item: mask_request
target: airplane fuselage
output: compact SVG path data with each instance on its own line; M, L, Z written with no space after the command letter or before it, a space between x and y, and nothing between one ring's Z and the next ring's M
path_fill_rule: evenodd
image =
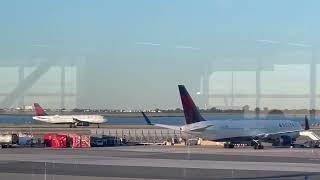
M299 135L299 131L303 130L300 123L294 121L286 120L213 120L209 121L205 121L187 125L181 127L181 130L189 133L198 135L209 140L220 141L235 141L240 140L251 139L258 136L264 135L268 136L269 140L275 140L283 136L288 136L295 140Z
M103 116L97 115L61 115L63 116L57 115L53 115L55 116L34 116L33 119L36 120L48 123L57 124L69 124L76 123L79 121L86 122L94 124L99 124L108 122L107 121Z

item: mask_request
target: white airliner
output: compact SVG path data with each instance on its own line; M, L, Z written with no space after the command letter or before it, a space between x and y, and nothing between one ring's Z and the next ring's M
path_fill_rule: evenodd
M146 115L142 112L143 115L148 124L156 126L175 130L194 135L210 140L225 142L225 148L234 148L234 144L245 142L251 142L251 144L256 149L262 149L264 148L261 142L266 142L273 143L273 145L290 145L301 135L310 137L314 140L319 140L319 137L311 131L309 131L309 125L307 117L305 119L305 129L302 128L299 122L288 120L204 120L186 89L183 85L178 85L185 116L186 125L182 126L175 126L160 124L153 124Z
M70 127L85 126L90 126L90 124L97 124L99 128L99 124L105 123L108 121L103 116L99 115L57 115L49 116L38 103L35 103L34 106L36 114L37 115L32 118L35 120L36 120L48 123L57 124L70 124Z

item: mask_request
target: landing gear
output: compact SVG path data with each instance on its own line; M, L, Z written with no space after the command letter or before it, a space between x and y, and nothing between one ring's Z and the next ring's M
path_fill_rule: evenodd
M234 148L234 144L230 143L225 143L224 146L224 148L229 149L230 149Z
M264 147L259 140L253 140L252 145L254 148L255 149L264 149Z
M256 144L255 146L254 144L254 149L264 149L264 146L260 144Z
M69 127L72 128L76 128L78 126L75 124L70 124Z

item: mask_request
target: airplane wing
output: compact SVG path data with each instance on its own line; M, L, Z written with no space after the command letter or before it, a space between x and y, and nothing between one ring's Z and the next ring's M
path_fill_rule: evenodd
M82 122L88 122L86 121L80 120L76 118L73 117L73 121L75 122L79 122L77 123Z
M182 130L180 126L176 126L161 124L153 124L150 120L145 114L143 111L142 114L148 125L150 125L164 128L169 129L180 131Z
M260 139L273 138L271 137L278 136L284 134L297 132L301 132L301 130L294 130L292 131L286 131L274 133L264 133L256 135L256 137L258 137Z
M309 130L310 129L308 117L306 115L305 118L305 128L303 131L302 129L300 130L287 131L274 133L267 133L259 134L255 137L262 138L272 138L274 136L278 136L284 134L297 132L302 133Z

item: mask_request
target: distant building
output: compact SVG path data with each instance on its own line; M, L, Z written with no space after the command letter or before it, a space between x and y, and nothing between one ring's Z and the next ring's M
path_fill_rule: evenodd
M27 111L33 111L33 106L24 106L24 110Z
M240 106L218 106L215 108L222 110L241 110L244 108Z

